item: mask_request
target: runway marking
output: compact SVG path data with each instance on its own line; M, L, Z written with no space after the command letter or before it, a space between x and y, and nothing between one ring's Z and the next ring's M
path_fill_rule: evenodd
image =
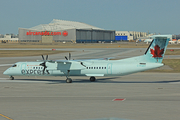
M1 116L9 120L14 120L2 114L0 114L0 116Z
M116 98L111 101L125 101L127 99L123 98L124 99L120 98Z

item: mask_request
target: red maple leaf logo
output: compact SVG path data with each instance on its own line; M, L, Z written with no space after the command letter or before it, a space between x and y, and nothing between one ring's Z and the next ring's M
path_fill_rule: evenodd
M160 50L160 48L157 44L154 48L154 50L152 49L150 49L151 53L153 56L151 57L158 58L162 57L162 55L164 52L164 48Z
M68 34L68 32L67 31L63 31L63 36L67 36Z

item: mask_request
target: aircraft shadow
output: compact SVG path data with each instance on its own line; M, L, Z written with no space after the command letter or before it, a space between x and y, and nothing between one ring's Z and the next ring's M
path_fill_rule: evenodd
M108 77L106 78L102 78L98 79L100 78L96 79L96 81L94 82L90 82L89 79L75 79L71 78L73 79L73 83L175 83L180 82L180 80L175 80L159 81L126 81L118 80L120 81L115 81L113 80L121 77ZM49 82L46 84L53 84L66 83L66 80L65 79L61 80L47 79L17 79L15 80L24 81L30 81L34 82L32 81L41 82Z
M66 81L64 80L60 80L46 79L16 79L14 80L23 81L30 81L35 82L33 81L38 82L50 82L47 84L51 84L62 83L66 83Z
M99 83L173 83L180 82L180 80L171 80L167 81L99 81Z
M123 80L115 81L112 80L117 78L109 78L103 79L105 78L101 79L97 79L94 83L175 83L180 82L180 80L174 80L160 81L121 81ZM86 82L93 83L87 80L81 79L82 80L74 81L72 82L75 83Z

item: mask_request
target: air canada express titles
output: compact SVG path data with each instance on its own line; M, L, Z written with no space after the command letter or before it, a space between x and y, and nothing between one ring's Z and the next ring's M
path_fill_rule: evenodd
M22 69L21 72L23 75L42 75L43 74L43 70L39 70L27 69L29 70ZM47 72L45 71L44 71L45 73Z

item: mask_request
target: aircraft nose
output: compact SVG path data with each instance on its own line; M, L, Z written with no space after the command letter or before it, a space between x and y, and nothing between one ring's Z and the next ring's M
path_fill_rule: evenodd
M5 75L8 75L8 69L2 73Z

